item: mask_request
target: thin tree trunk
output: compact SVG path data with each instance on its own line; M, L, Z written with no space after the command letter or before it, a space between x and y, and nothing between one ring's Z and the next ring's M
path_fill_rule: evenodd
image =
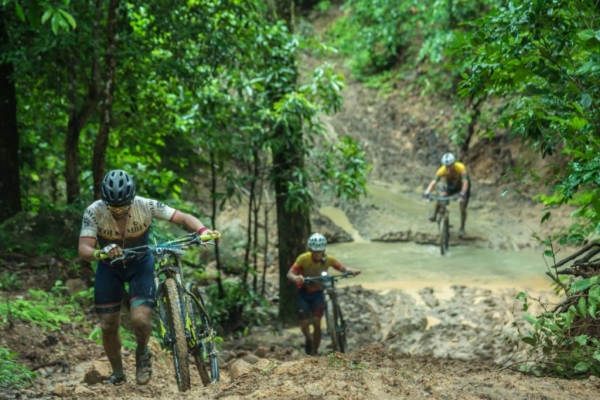
M258 190L260 195L255 195L252 207L254 223L253 241L252 245L253 257L253 267L254 271L253 278L253 289L255 293L257 292L258 278L258 267L257 263L258 257L258 241L259 215L262 199L262 184L258 184ZM255 148L254 152L254 174L256 180L260 173L260 160L259 155L257 150Z
M100 22L102 18L102 10L103 2L100 0L96 0L96 16L94 20L93 31L94 52L92 60L91 75L89 79L88 92L87 97L81 109L77 111L77 92L78 86L77 65L73 56L73 62L69 63L68 69L69 75L68 93L69 103L69 118L67 128L65 143L65 172L67 199L67 203L71 204L80 196L79 175L79 141L80 133L90 117L96 110L100 97L100 81L98 61L99 32Z
M271 205L264 204L264 235L265 239L264 248L264 258L262 276L262 285L261 294L264 298L266 287L266 274L268 266L269 237L268 233L269 221L268 215L271 208Z
M94 191L94 198L98 200L101 196L100 189L105 170L105 159L112 119L112 108L114 100L114 90L116 71L116 53L118 37L117 38L118 10L120 0L110 0L109 5L107 24L107 41L105 78L99 131L94 148L93 163Z
M216 229L217 198L216 196L217 184L217 176L215 154L211 149L210 153L211 175L211 218L212 230ZM219 298L224 298L225 294L221 279L222 269L219 250L219 245L216 243L215 248L216 266L218 275L216 279L217 283L218 291Z
M460 159L466 161L468 158L468 151L471 140L475 133L475 127L478 121L481 111L481 106L486 97L483 97L474 102L472 97L469 102L470 115L470 119L469 123L467 127L467 132L464 140L461 146L460 151Z
M0 223L1 223L21 210L19 159L19 134L17 122L17 101L15 83L13 79L14 65L9 62L0 63ZM8 33L4 21L4 10L0 7L0 48L7 48L9 43Z
M248 222L246 244L244 262L244 269L242 281L242 285L245 289L247 287L247 283L248 275L250 268L250 255L252 243L252 205L254 201L255 195L256 180L256 176L252 176L250 184L250 188L248 204Z

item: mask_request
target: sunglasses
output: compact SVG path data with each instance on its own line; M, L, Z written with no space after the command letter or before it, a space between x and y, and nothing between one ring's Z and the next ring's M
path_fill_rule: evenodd
M106 203L105 203L107 207L110 211L124 211L128 210L131 206L131 201L130 203L120 206L113 206Z

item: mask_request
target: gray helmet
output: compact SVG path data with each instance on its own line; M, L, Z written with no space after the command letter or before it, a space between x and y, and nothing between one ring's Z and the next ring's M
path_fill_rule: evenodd
M307 242L307 244L310 250L315 251L324 251L327 244L327 239L322 234L318 233L313 233L309 238Z
M114 170L106 174L102 183L101 190L101 196L103 201L112 206L121 206L131 202L135 196L135 185L133 180L129 174L122 170Z
M448 166L452 164L456 161L454 154L453 154L449 152L443 155L441 159L441 163L446 166Z

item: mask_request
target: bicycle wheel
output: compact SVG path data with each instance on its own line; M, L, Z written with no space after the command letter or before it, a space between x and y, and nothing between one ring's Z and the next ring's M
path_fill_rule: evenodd
M182 303L182 299L180 289L174 279L169 278L164 281L164 287L166 291L163 295L166 305L166 312L167 334L169 336L172 347L172 351L175 374L179 391L183 392L190 389L190 379L188 351L185 329L185 310Z
M194 358L195 364L202 381L205 386L219 381L219 371L216 346L214 340L216 334L210 318L208 314L199 287L189 284L186 284L188 314L193 326L196 342L194 347L191 352Z
M334 305L331 299L327 298L325 306L325 311L326 323L327 331L331 338L333 351L340 351L339 349L338 336L336 332L336 319Z
M343 316L340 306L336 303L334 303L334 314L336 323L335 324L335 328L339 350L342 353L347 353L348 349L347 342L345 322Z
M445 221L443 233L443 245L445 253L447 253L449 248L450 227L449 217L447 213L445 216Z
M439 227L439 243L441 255L443 255L448 251L449 232L448 219L446 215L441 217Z

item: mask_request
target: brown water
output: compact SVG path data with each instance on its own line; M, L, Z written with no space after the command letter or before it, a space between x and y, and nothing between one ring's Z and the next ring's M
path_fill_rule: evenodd
M340 282L344 284L361 284L366 288L378 290L399 289L411 292L427 287L432 287L438 291L445 291L453 285L473 286L492 289L511 288L520 290L549 291L551 279L544 274L547 270L546 259L541 252L531 250L513 251L502 251L464 246L453 246L447 255L441 257L438 246L410 243L355 242L328 245L328 253L336 257L346 266L362 270L360 276Z
M341 281L341 285L360 284L367 288L378 290L397 289L414 292L426 287L432 287L438 291L449 291L452 284L494 289L508 288L533 291L551 292L551 279L545 274L553 260L543 256L543 250L520 249L515 243L524 241L535 229L522 224L507 223L502 215L489 211L496 203L474 200L470 207L467 233L478 238L480 246L468 245L451 246L447 255L441 257L438 246L422 245L411 242L383 243L366 241L348 219L342 210L332 207L322 207L320 211L353 237L354 242L328 245L327 251L348 267L361 269L362 274L354 279ZM369 196L365 200L377 207L378 212L384 214L369 216L388 227L390 231L410 229L436 233L437 225L426 222L426 217L432 205L421 200L420 194L406 187L377 182L369 186ZM490 248L484 248L481 244L490 243ZM497 250L501 243L503 250Z

